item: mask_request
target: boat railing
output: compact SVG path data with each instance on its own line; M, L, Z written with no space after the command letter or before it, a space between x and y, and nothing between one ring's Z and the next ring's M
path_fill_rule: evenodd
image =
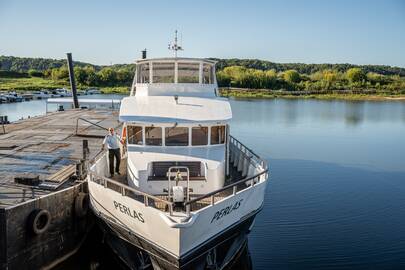
M241 174L243 179L234 182L222 188L195 198L184 203L187 215L189 215L192 210L199 210L205 207L215 205L217 197L222 199L231 196L235 195L240 191L246 188L255 186L256 184L268 180L268 168L267 163L251 150L235 138L230 135L229 145L230 155L229 157L232 164ZM209 204L205 203L209 198ZM197 209L193 206L199 206Z
M80 117L79 116L76 120L76 130L75 134L78 135L79 133L78 134L79 128L79 121L82 121L94 126L100 129L107 130L108 130L108 129L102 126L97 124L97 123L92 122L84 118Z
M96 174L92 172L89 173L90 181L92 181L102 185L107 188L120 192L123 196L127 196L135 199L139 201L144 203L146 207L152 207L161 210L162 208L169 211L170 215L174 215L173 214L174 203L146 193L130 187L115 180L110 179ZM157 207L157 203L163 204L163 207Z
M97 171L97 165L104 160L106 165L107 153L108 152L104 152L95 160L93 162L88 173L89 177L89 181L91 181L104 186L104 187L120 193L124 196L130 197L136 200L144 203L146 207L152 207L161 210L168 211L172 216L173 214L174 203L150 194L141 191L131 187L127 185L101 175Z
M217 203L218 199L223 199L235 195L247 188L252 187L268 179L268 168L267 163L251 150L235 138L230 135L229 146L230 154L229 158L232 164L241 175L242 179L231 183L222 188L214 191L186 201L183 205L183 209L189 217L192 211L200 210L208 206L211 206ZM127 196L144 203L148 207L152 207L165 212L169 212L172 217L175 204L168 200L146 193L114 180L101 175L100 170L107 168L107 152L98 154L96 159L90 162L91 166L89 172L89 180L104 186L105 187L120 193L124 196ZM104 158L104 166L102 163Z

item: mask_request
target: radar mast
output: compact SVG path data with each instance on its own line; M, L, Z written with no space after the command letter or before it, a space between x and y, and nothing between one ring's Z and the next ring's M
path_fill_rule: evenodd
M174 51L174 55L176 59L177 57L177 51L179 50L183 50L182 46L178 45L178 39L177 35L178 31L176 29L175 32L175 37L174 42L170 42L168 46L169 51L170 50L173 50Z

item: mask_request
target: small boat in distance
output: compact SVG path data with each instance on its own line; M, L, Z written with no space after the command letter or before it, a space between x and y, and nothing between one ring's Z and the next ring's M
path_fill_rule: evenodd
M85 92L86 95L101 94L101 91L99 89L93 88L88 88L90 89L86 89Z
M68 90L64 88L59 88L51 91L52 97L71 97L72 95L71 91Z
M46 99L52 97L52 95L47 91L49 90L42 90L40 91L35 91L32 93L35 99Z
M102 153L92 162L88 176L88 183L91 206L105 234L106 241L131 269L141 269L149 262L157 269L224 269L240 249L252 227L256 214L262 209L268 177L267 163L246 146L230 135L231 107L227 99L218 97L218 88L215 73L215 61L206 59L180 58L140 59L136 64L136 73L130 96L122 99L119 118L122 123L122 138L126 140L121 150L123 155L121 174L110 177L108 153ZM173 47L176 52L180 49L176 41Z

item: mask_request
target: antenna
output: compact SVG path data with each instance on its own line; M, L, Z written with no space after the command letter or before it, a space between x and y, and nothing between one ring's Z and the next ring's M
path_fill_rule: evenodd
M175 58L177 58L177 51L179 50L183 50L182 46L178 45L178 39L177 35L178 31L176 29L175 32L175 37L174 42L169 43L168 49L174 51Z

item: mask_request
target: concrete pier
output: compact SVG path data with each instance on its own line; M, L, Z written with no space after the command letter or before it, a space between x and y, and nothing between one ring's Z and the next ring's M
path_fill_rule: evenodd
M5 130L0 129L0 269L49 269L76 252L85 238L93 223L93 218L88 208L87 186L85 181L87 161L92 159L100 152L102 140L106 132L103 128L114 127L119 129L118 113L110 110L98 110L77 109L52 113L42 116L32 118L5 125Z

